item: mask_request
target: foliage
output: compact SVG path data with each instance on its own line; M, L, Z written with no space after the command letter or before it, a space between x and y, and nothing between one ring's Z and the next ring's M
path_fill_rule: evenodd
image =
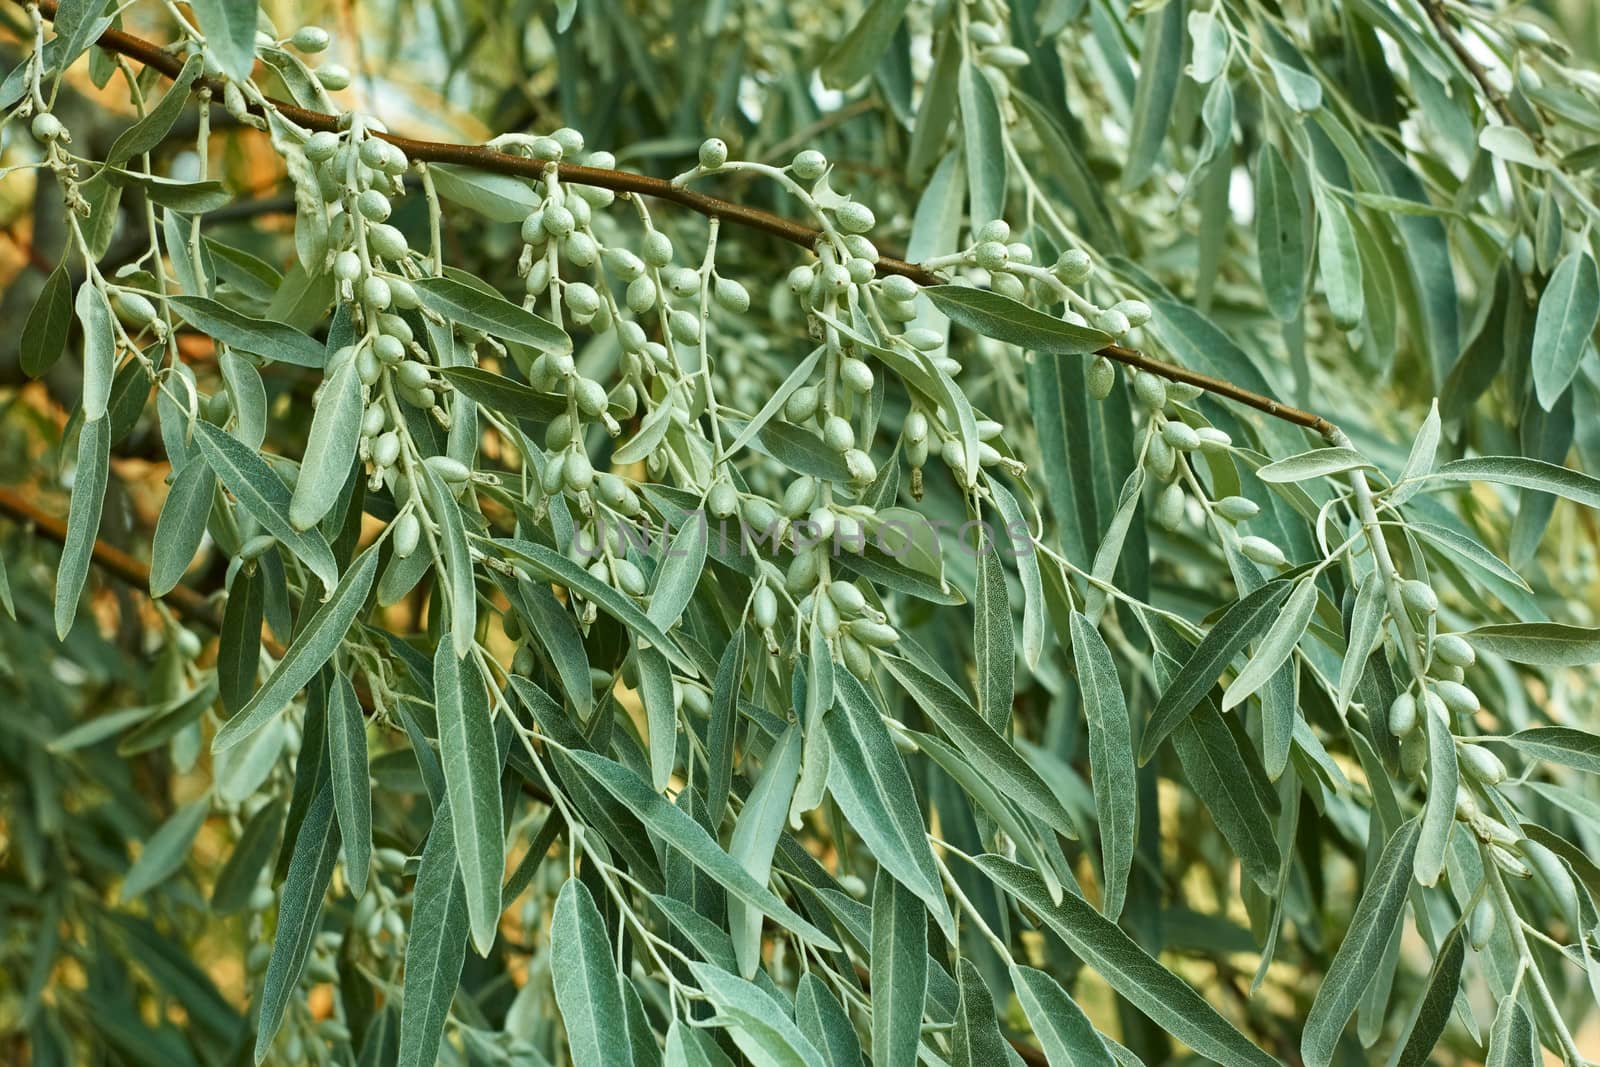
M1037 1064L1429 1062L1584 1063L1600 986L1600 742L1593 701L1600 405L1597 15L1589 6L1080 0L383 5L384 25L283 30L250 0L118 5L69 0L4 8L20 59L0 86L0 189L31 212L36 278L7 284L9 349L4 554L0 1023L10 1063ZM391 136L379 115L408 130L449 128L468 145Z

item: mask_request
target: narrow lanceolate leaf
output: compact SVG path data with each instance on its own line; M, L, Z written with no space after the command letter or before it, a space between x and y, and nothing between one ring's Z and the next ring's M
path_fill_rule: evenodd
M1116 1061L1079 1006L1050 975L1030 967L1014 964L1010 968L1011 981L1034 1035L1051 1065L1064 1064L1073 1067L1116 1067Z
M430 516L438 523L449 593L451 645L457 658L464 657L474 645L477 619L477 600L474 565L467 542L464 522L459 503L431 467L425 463L420 466Z
M1031 540L1034 525L1029 515L1023 512L1014 495L996 479L990 478L988 484L991 496L1004 521L1023 594L1023 617L1022 650L1024 662L1031 668L1037 668L1044 649L1046 608L1039 557Z
M1462 926L1458 925L1452 929L1435 957L1426 988L1413 1016L1405 1042L1392 1062L1394 1067L1425 1067L1450 1017L1460 985L1466 949L1466 939L1463 935Z
M398 1067L435 1067L446 1017L460 979L469 935L465 890L458 868L452 822L447 804L435 807L434 821L422 853L413 892L414 902L406 948Z
M1373 870L1369 873L1366 888L1311 1007L1302 1036L1301 1053L1309 1067L1327 1067L1332 1061L1335 1044L1380 962L1391 935L1400 922L1414 868L1422 821L1413 818L1394 832Z
M473 942L481 955L487 956L494 943L501 906L501 886L504 870L504 829L500 793L500 764L485 682L474 657L458 658L449 642L440 642L434 658L435 701L438 713L440 754L462 876L465 887Z
M201 30L205 35L209 52L214 55L226 73L237 82L248 79L254 64L257 6L256 0L194 0L192 5Z
M1267 464L1257 470L1257 477L1268 483L1291 483L1315 479L1353 469L1375 469L1356 449L1347 447L1327 447L1313 450Z
M363 411L361 382L357 372L357 360L347 360L324 385L313 417L299 474L289 507L290 522L298 530L304 531L316 526L339 499L350 474L360 436Z
M38 377L53 366L64 352L73 313L73 298L70 276L62 263L50 274L24 324L18 351L19 362L25 374L32 378Z
M372 845L371 826L371 796L365 718L348 674L341 673L332 681L327 714L327 729L334 802L344 854L345 872L353 896L359 898L364 894Z
M772 858L782 834L799 772L802 736L797 725L791 725L775 745L741 811L729 844L729 853L758 884L766 885L771 872ZM753 977L760 964L761 914L734 897L728 901L730 931L741 973L748 978Z
M1043 881L1034 871L998 856L982 855L972 862L999 887L1033 912L1114 989L1158 1025L1198 1053L1222 1064L1278 1067L1278 1062L1255 1046L1197 992L1142 949L1129 935L1076 894L1066 893L1058 903L1052 902Z
M611 939L589 892L577 878L571 878L563 885L557 900L551 927L551 973L574 1067L629 1067L634 1062L628 1037L619 974L611 953Z
M236 574L229 589L219 641L216 667L219 692L225 712L231 717L247 704L255 688L260 658L261 630L263 621L266 576L258 566L254 571L242 569ZM209 474L209 469L203 464L192 464Z
M1001 217L1004 212L1007 174L1003 123L993 89L982 69L973 62L962 63L958 77L958 99L962 122L971 218L978 224Z
M1014 653L1012 618L1004 571L993 542L986 542L979 559L974 611L974 656L976 660L978 711L996 731L1004 732L1009 724L1014 693Z
M681 525L666 548L646 614L663 629L670 629L680 619L691 599L705 567L711 532L702 514L691 514Z
M805 1037L821 1054L826 1067L864 1067L861 1045L853 1024L843 1007L815 972L807 972L798 983L795 1007L796 1023Z
M1553 623L1511 623L1486 625L1462 634L1478 650L1520 663L1552 667L1577 667L1600 661L1600 627L1583 627Z
M1427 732L1428 750L1428 793L1422 818L1415 863L1415 874L1418 882L1424 886L1434 886L1443 870L1445 859L1449 851L1449 837L1455 822L1455 806L1459 781L1459 771L1452 732L1432 711L1423 713Z
M1516 993L1509 993L1500 1000L1489 1038L1485 1067L1533 1067L1542 1061L1536 1045L1532 1023L1527 1013L1518 1002Z
M1535 387L1540 406L1549 411L1571 382L1600 314L1600 271L1587 251L1580 249L1570 253L1557 265L1541 295L1536 316L1531 359Z
M1308 577L1300 580L1284 603L1282 608L1246 665L1224 691L1222 707L1225 711L1244 701L1266 683L1290 657L1309 624L1317 602L1317 588L1314 578Z
M339 581L338 566L330 546L316 530L301 531L294 528L289 519L290 492L261 457L235 438L208 422L196 420L193 425L195 437L207 462L226 487L253 518L281 542L331 590Z
M993 1001L981 974L970 960L964 956L959 960L958 975L959 998L956 1024L950 1035L952 1067L986 1067L1007 1062L1009 1050L999 1029Z
M948 284L926 287L922 291L938 309L954 322L982 335L1043 354L1070 356L1093 353L1111 343L1113 338L1100 331L1074 325L992 291L959 285Z
M871 1016L871 1054L873 1063L912 1063L916 1060L928 980L927 913L918 897L880 867L875 879L871 904L871 935L870 986L873 996Z
M1362 267L1356 233L1345 208L1337 197L1323 194L1317 185L1315 200L1318 218L1318 271L1334 322L1343 331L1353 330L1361 324L1364 312L1364 293L1362 281Z
M151 548L150 593L157 598L163 596L176 586L193 560L205 534L214 496L216 476L206 463L190 463L180 469L170 488L159 517Z
M107 154L105 163L118 164L155 147L164 139L187 104L190 88L203 71L204 59L198 53L190 56L159 102L140 119L116 138Z
M725 649L713 684L707 745L707 780L705 789L710 825L714 827L720 824L731 786L736 732L740 716L738 705L739 693L743 685L745 654L744 632L741 627Z
M1267 583L1231 605L1210 629L1176 676L1163 692L1140 740L1139 764L1146 763L1169 733L1189 714L1216 682L1219 676L1236 654L1267 629L1276 618L1280 604L1290 591L1289 582L1276 581Z
M572 341L561 328L494 293L490 293L456 279L444 277L429 277L416 280L415 287L425 307L440 314L448 321L477 330L503 341L519 343L544 351L564 351L572 349Z
M1147 12L1144 17L1144 34L1140 53L1140 72L1134 95L1132 127L1129 133L1129 145L1120 184L1123 190L1130 191L1140 186L1152 173L1166 139L1181 76L1184 47L1185 4L1168 4L1160 9Z
M119 900L124 904L135 899L170 877L183 866L193 843L211 808L211 797L206 795L181 807L144 842L140 855L128 871L120 891Z
M827 786L843 814L881 864L925 903L947 931L953 934L954 924L940 886L938 871L927 840L920 808L903 760L880 716L876 702L850 672L839 671L835 677L836 705L824 719L832 755Z
M274 362L313 368L323 367L326 354L323 344L285 323L248 316L212 299L196 296L175 296L169 302L185 320L218 342Z
M1088 730L1090 769L1102 850L1103 912L1113 921L1120 915L1131 869L1138 806L1136 776L1129 717L1115 664L1100 634L1084 615L1074 611L1070 618L1071 641Z
M1376 572L1369 572L1360 584L1351 616L1349 637L1340 673L1337 694L1337 707L1341 714L1349 704L1361 679L1370 653L1378 635L1386 609L1386 602L1383 583Z
M331 783L325 781L312 801L299 828L282 891L272 951L261 993L261 1006L254 1052L255 1063L260 1064L267 1056L290 999L298 989L300 977L315 937L325 896L340 845L334 817Z
M1429 479L1451 482L1490 482L1555 494L1592 508L1600 509L1600 479L1545 461L1514 456L1491 456L1453 461L1442 466Z
M869 75L878 64L905 14L909 0L873 0L846 36L837 44L823 61L820 70L823 83L833 89L846 89Z
M669 785L676 763L677 733L677 713L670 664L653 646L641 646L635 651L638 671L638 692L646 714L652 787L658 792L664 792Z
M1263 145L1258 158L1257 173L1256 232L1262 282L1269 308L1279 320L1288 321L1298 314L1303 301L1306 269L1306 250L1304 236L1305 208L1299 199L1289 167L1276 147L1269 142Z
M695 981L715 1009L717 1018L726 1026L733 1041L749 1060L760 1067L826 1067L821 1055L790 1018L787 1006L753 984L710 964L694 962L688 964Z
M273 673L245 706L219 730L213 742L213 751L222 751L242 741L279 713L329 659L342 641L364 605L377 569L379 545L364 551L351 565L328 600L319 606L310 619L296 635Z
M92 561L108 479L111 429L109 420L103 418L83 423L80 432L66 535L57 572L54 608L54 620L58 641L65 638L73 623L84 584Z
M615 761L586 750L572 750L568 755L598 784L639 818L657 840L675 849L729 892L812 943L831 950L837 948L833 940L782 902L771 890L757 882L727 854L693 817L651 789L648 784L630 770Z
M1521 731L1508 737L1496 739L1541 760L1566 766L1589 773L1600 774L1600 735L1570 727L1537 727Z
M1253 750L1242 748L1213 703L1208 698L1173 732L1172 742L1190 785L1211 813L1216 824L1238 856L1244 872L1268 893L1275 885L1281 859L1266 798L1274 796L1259 789L1252 775L1255 765Z
M115 339L111 309L103 291L87 280L80 286L75 303L77 317L83 331L83 386L82 407L85 420L98 421L106 414L115 373Z
M1399 483L1406 483L1430 473L1435 463L1442 430L1442 421L1437 397L1431 403L1429 412L1418 432L1398 480ZM1405 485L1389 495L1390 503L1398 505L1411 495L1412 485Z

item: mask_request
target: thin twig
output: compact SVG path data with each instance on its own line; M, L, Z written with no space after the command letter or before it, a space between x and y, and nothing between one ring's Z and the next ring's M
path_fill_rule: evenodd
M790 218L681 188L664 179L615 170L560 163L556 171L562 181L648 196L680 204L705 216L761 231L809 249L814 248L822 232ZM1197 387L1313 431L1332 442L1338 429L1327 419L1241 387L1115 344L1098 352L1110 360ZM481 146L433 142L374 132L398 147L412 160L453 164L538 180L545 176L547 164ZM182 59L151 41L117 30L106 30L98 40L99 46L136 60L174 78L182 68ZM340 117L277 101L269 101L286 118L312 131L340 131ZM898 258L883 256L876 265L883 272L902 275L924 286L945 281L933 271ZM220 78L202 77L194 85L210 87L220 99L223 83ZM39 0L40 11L53 19L57 0ZM1445 36L1459 50L1462 44L1451 32ZM1463 52L1464 62L1476 62Z

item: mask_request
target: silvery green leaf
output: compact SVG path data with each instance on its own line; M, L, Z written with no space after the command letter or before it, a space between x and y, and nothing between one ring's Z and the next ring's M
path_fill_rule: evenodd
M106 414L115 372L116 349L112 313L104 292L91 281L86 281L79 288L75 304L77 317L83 331L83 392L82 405L85 421L92 422L100 420Z
M197 835L211 809L211 797L205 795L179 808L144 843L138 858L127 871L119 895L119 902L126 903L136 899L174 875L183 865Z
M754 985L711 964L691 962L689 967L695 981L712 1005L734 1042L755 1067L827 1067L821 1055L790 1018L785 1007Z
M1013 963L1010 968L1012 984L1035 1037L1050 1062L1066 1064L1076 1067L1117 1067L1105 1044L1079 1006L1050 975L1034 968Z
M928 978L927 913L917 896L880 867L875 878L871 901L871 987L873 994L871 1017L871 1056L873 1063L911 1063L917 1058Z
M1275 812L1276 797L1265 783L1265 774L1246 738L1243 744L1210 700L1206 699L1173 731L1172 742L1190 786L1209 810L1220 831L1238 857L1243 871L1264 891L1272 891L1281 862L1271 819Z
M819 66L823 84L832 89L846 90L869 75L878 64L905 14L909 0L873 0L848 32L831 50Z
M881 718L875 701L848 670L835 674L835 707L823 719L832 751L827 786L840 810L883 867L923 901L947 933L954 933L954 921L942 891L937 868L927 840L922 813L902 759Z
M1388 495L1388 500L1393 506L1398 506L1413 495L1422 483L1412 479L1420 479L1431 472L1435 463L1442 430L1438 399L1436 397L1431 403L1429 412L1418 432L1396 485L1396 489Z
M1192 44L1190 64L1187 73L1197 84L1209 84L1226 68L1230 38L1226 25L1210 11L1195 10L1188 13L1186 23Z
M1351 615L1349 638L1341 666L1336 703L1341 714L1349 704L1361 679L1374 643L1377 639L1387 607L1383 581L1376 572L1370 572L1361 581Z
M1024 595L1022 649L1024 662L1032 669L1037 669L1045 644L1045 608L1042 575L1037 552L1032 538L1033 524L1010 492L992 477L988 483L993 500L1005 520L1006 542L1010 546Z
M177 585L190 565L204 537L214 498L216 476L207 464L187 464L177 472L162 508L152 543L150 579L151 596L163 597Z
M364 605L375 574L381 545L374 545L362 552L346 572L329 598L319 606L295 636L277 667L246 705L223 725L213 741L213 751L220 751L240 742L282 711L295 694L305 687L339 647Z
M1427 478L1434 480L1452 482L1491 482L1555 494L1592 508L1600 509L1600 480L1568 468L1541 460L1510 456L1492 456L1452 461L1444 465Z
M1209 630L1171 683L1164 689L1140 739L1139 764L1147 763L1166 736L1198 705L1236 654L1268 628L1277 616L1278 607L1291 590L1288 582L1277 581L1267 583L1232 604Z
M424 306L454 324L474 329L501 340L524 344L541 351L569 351L572 346L571 339L556 325L500 296L453 278L443 277L427 277L416 280L415 286Z
M259 567L254 570L240 569L229 588L219 639L216 669L220 696L225 710L231 717L247 704L254 690L260 662L261 631L264 615L266 577ZM205 464L193 464L194 467L210 473Z
M398 1067L436 1067L443 1029L462 973L469 934L466 895L456 856L453 827L449 807L440 803L434 807L434 821L422 852L413 891L413 908L405 953L400 1026Z
M63 263L51 272L39 294L24 324L18 348L19 365L28 377L37 378L50 369L63 354L68 337L74 303L70 276Z
M1425 990L1412 1016L1404 1042L1397 1051L1393 1067L1424 1067L1429 1062L1450 1018L1460 987L1467 940L1463 935L1462 924L1458 924L1450 932L1436 953Z
M118 136L106 154L105 163L118 164L158 146L167 135L187 104L191 87L203 70L203 59L198 53L189 56L171 85L159 101L136 122Z
M1303 302L1307 259L1305 243L1305 207L1299 199L1292 173L1274 144L1263 143L1258 159L1256 178L1257 186L1256 231L1262 281L1268 306L1278 320L1287 321L1298 315Z
M646 614L661 627L669 629L680 619L691 600L704 568L711 535L709 523L704 513L692 514L689 521L682 522L664 551Z
M1334 322L1342 330L1350 331L1360 326L1365 311L1362 265L1356 232L1343 205L1336 196L1326 194L1319 183L1313 186L1318 220L1318 270Z
M1139 53L1139 75L1133 102L1132 119L1120 184L1123 191L1131 191L1140 187L1153 171L1167 137L1182 70L1184 46L1185 4L1168 2L1158 9L1145 12L1143 43Z
M331 783L324 778L300 824L281 893L273 947L260 996L261 1005L254 1049L255 1064L261 1064L269 1053L291 996L295 994L314 940L339 847L338 831L334 819Z
M568 754L591 778L639 818L658 840L676 850L730 893L810 942L828 950L836 947L830 938L787 906L766 887L759 884L713 840L707 831L687 813L650 789L649 785L627 768L593 752L574 750Z
M296 529L307 530L317 525L341 496L355 459L363 415L362 386L357 370L357 361L352 359L343 364L324 385L311 422L304 456L289 508L290 522Z
M213 885L210 900L213 912L224 915L239 912L247 906L250 894L258 883L260 874L270 865L277 850L287 803L281 798L267 802L251 816L237 840L232 852Z
M337 563L328 544L315 529L303 531L295 529L289 519L290 492L262 458L235 438L204 420L196 420L193 425L195 437L207 462L225 486L252 516L308 567L327 589L332 590L339 580Z
M722 1052L709 1031L688 1025L680 1018L674 1018L667 1032L665 1051L665 1067L733 1067L733 1062Z
M1600 775L1600 735L1570 727L1550 726L1530 728L1509 736L1495 739L1541 760Z
M976 660L978 710L981 716L997 731L1004 731L1010 722L1014 689L1014 656L1012 619L1004 572L1000 563L996 546L989 540L980 547L976 593L974 601L974 656Z
M927 286L921 291L952 321L985 336L1043 354L1066 356L1085 355L1099 350L1112 342L1112 337L1099 331L1072 324L994 292L960 285Z
M467 655L474 643L477 625L477 597L474 566L467 540L460 504L429 465L424 463L418 467L426 496L430 518L437 522L448 586L450 615L449 624L452 647L457 658Z
M1052 902L1037 874L1000 856L982 855L972 862L1001 889L1033 912L1116 991L1165 1030L1200 1054L1222 1063L1277 1067L1277 1061L1255 1046L1197 992L1142 949L1130 936L1077 895L1067 894L1058 902Z
M706 805L712 827L720 824L731 787L737 731L740 719L739 698L744 682L745 660L745 636L742 626L734 634L724 650L713 682L706 744L707 776L705 787Z
M1313 76L1289 64L1278 61L1268 56L1267 61L1272 70L1281 97L1297 112L1306 113L1317 110L1322 103L1322 90L1320 82Z
M440 197L462 205L490 220L500 222L520 222L541 205L541 198L535 184L527 179L511 175L487 172L466 166L452 164L430 163L427 170Z
M959 1007L955 1026L950 1035L952 1067L985 1067L1007 1062L1008 1047L1000 1032L993 1001L981 974L970 960L963 955L958 962Z
M635 650L639 680L638 689L647 719L652 788L657 792L664 792L670 783L676 762L677 736L677 713L670 664L654 646L642 645Z
M462 395L501 414L537 422L547 422L566 411L566 401L564 397L538 391L527 385L479 367L441 367L438 372Z
M1368 874L1364 890L1344 936L1316 994L1306 1022L1301 1042L1301 1053L1309 1067L1327 1067L1332 1062L1335 1045L1376 968L1394 929L1401 919L1413 871L1421 825L1420 819L1412 819L1395 831L1386 844L1376 866Z
M1259 468L1256 473L1260 480L1271 483L1291 483L1320 478L1354 469L1370 470L1375 468L1354 448L1340 446L1316 449L1267 464Z
M201 30L205 35L209 51L215 56L225 73L233 80L243 82L250 77L255 57L255 37L257 25L257 0L196 0L192 5Z
M316 369L323 366L326 353L323 345L300 331L282 322L253 318L207 297L186 295L170 297L169 303L185 320L216 341L271 361Z
M1132 865L1138 808L1136 774L1129 717L1115 663L1097 629L1085 617L1074 610L1070 618L1071 642L1088 730L1090 768L1100 837L1104 885L1102 911L1114 921L1121 913Z
M1547 169L1551 163L1540 152L1528 135L1517 127L1504 125L1487 125L1479 132L1478 141L1480 147L1506 162L1518 164L1537 169Z
M1252 696L1290 658L1309 624L1317 603L1317 589L1314 577L1307 576L1297 583L1246 665L1228 686L1223 695L1222 710L1226 711Z
M973 62L963 62L958 73L958 99L962 122L971 218L979 223L1003 217L1005 207L1007 171L1003 122L993 89L984 71Z
M771 870L773 855L784 828L799 771L801 748L801 737L798 727L791 725L778 740L763 763L761 773L741 810L729 843L729 853L758 884L766 884ZM753 977L760 964L761 915L734 897L728 901L728 920L740 971L746 978Z
M837 999L814 972L807 972L800 980L797 988L795 1014L797 1024L804 1035L820 1052L827 1067L864 1067L860 1042L850 1018Z
M1406 528L1437 548L1465 563L1525 592L1531 592L1531 588L1523 577L1476 539L1453 529L1422 521L1409 521Z
M1532 352L1533 380L1540 405L1547 410L1551 409L1575 376L1600 314L1600 271L1586 249L1578 249L1568 254L1555 268L1540 297L1535 323Z
M806 358L799 362L748 423L743 426L725 448L725 455L736 455L759 434L762 430L783 407L792 394L811 379L813 372L826 351L824 345L813 349Z
M1424 708L1418 713L1426 725L1428 749L1428 789L1416 851L1414 869L1417 882L1425 887L1435 885L1443 871L1449 848L1449 838L1454 825L1459 776L1454 737L1449 726L1436 714Z
M218 361L222 373L233 421L232 434L250 449L259 450L264 443L267 425L267 399L265 385L258 370L248 358L233 350L223 349Z
M528 609L531 635L548 655L561 682L567 699L571 701L580 718L586 721L594 704L589 662L582 635L570 610L558 601L548 585L520 579L518 585L523 605ZM654 658L662 660L662 670L667 671L666 680L670 683L670 671L658 650L640 648L641 660L647 650ZM670 729L676 718L672 714L663 725L663 731ZM646 683L643 696L649 700L650 688ZM653 715L650 722L654 728L657 720ZM652 742L657 738L653 731Z
M340 673L331 683L327 714L330 769L334 803L343 849L345 873L353 897L360 898L365 892L372 846L371 813L371 794L365 717L348 674Z
M80 431L66 533L56 577L54 620L58 640L64 640L75 619L78 605L95 549L109 473L110 425L106 418L83 422Z
M1554 667L1577 667L1600 661L1600 628L1583 627L1554 623L1536 622L1520 623L1482 625L1461 635L1482 651L1520 663Z
M569 878L563 885L556 902L551 931L551 973L574 1067L630 1067L634 1062L626 1028L620 976L612 955L611 938L587 888L576 878Z
M439 726L439 746L455 838L455 847L467 896L467 905L473 941L480 955L488 956L495 940L501 908L501 888L504 872L505 835L500 796L500 763L486 685L473 653L460 659L450 643L440 641L433 660L435 697Z
M1485 1067L1534 1067L1542 1061L1533 1026L1526 1012L1518 1001L1516 993L1508 993L1500 999L1492 1028L1489 1036Z

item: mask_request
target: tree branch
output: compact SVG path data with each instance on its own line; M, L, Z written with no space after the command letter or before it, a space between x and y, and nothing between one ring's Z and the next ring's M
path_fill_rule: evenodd
M560 180L670 201L712 218L761 231L812 250L821 236L820 230L782 216L675 186L668 180L621 171L559 162L556 169ZM1118 345L1109 345L1097 353L1113 361L1203 389L1315 432L1331 443L1338 428L1322 416L1284 404L1272 398ZM536 180L543 178L548 164L481 146L434 142L375 132L379 137L399 147L411 160L454 164ZM182 59L153 42L118 30L105 30L97 45L140 62L172 78L182 69ZM341 118L272 99L271 105L289 120L314 131L340 132ZM935 285L945 280L933 271L898 258L882 256L877 264L879 271L905 276L921 285ZM195 82L221 96L224 81L207 75ZM58 0L39 0L40 12L53 19ZM1451 32L1445 35L1466 61L1476 65Z

